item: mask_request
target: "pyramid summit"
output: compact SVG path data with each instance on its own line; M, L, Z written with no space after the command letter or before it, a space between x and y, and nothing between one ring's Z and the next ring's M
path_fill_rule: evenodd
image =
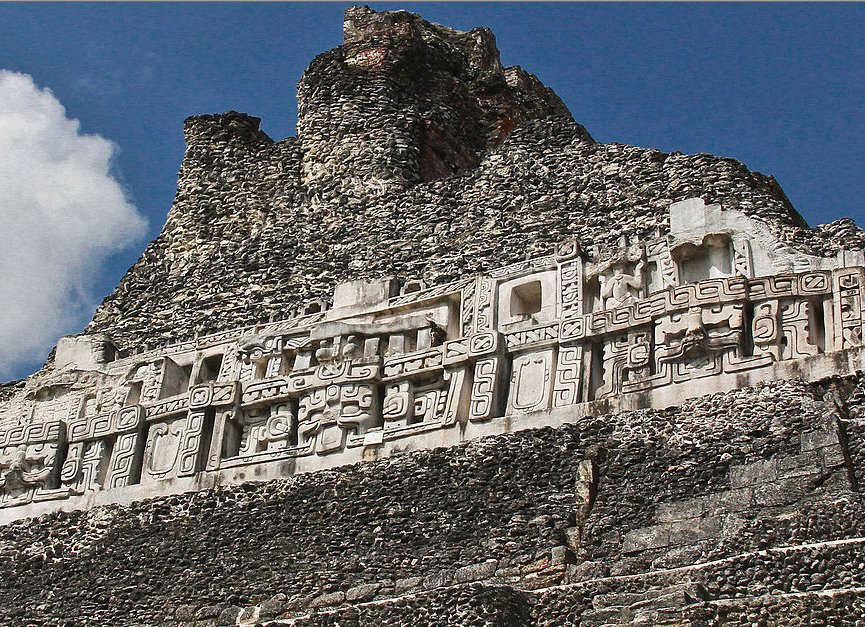
M0 618L10 625L367 625L854 624L863 613L861 552L865 536L863 412L865 234L849 219L808 227L775 180L730 159L596 142L554 92L521 67L503 67L490 30L455 31L407 12L348 8L342 45L315 58L299 82L297 136L275 141L259 129L259 119L237 112L189 117L182 126L187 146L166 226L99 308L83 334L62 338L46 366L23 382L0 387Z

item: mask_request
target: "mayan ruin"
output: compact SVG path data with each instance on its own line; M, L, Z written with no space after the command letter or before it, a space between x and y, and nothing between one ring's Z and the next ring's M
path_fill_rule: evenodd
M183 124L186 149L168 221L80 334L61 338L44 367L23 381L0 385L0 625L31 626L566 626L865 625L865 234L848 218L811 228L775 180L731 159L596 142L555 93L521 67L503 67L491 30L456 31L407 12L351 7L345 13L344 44L313 59L298 86L298 136L274 141L244 112L192 116Z

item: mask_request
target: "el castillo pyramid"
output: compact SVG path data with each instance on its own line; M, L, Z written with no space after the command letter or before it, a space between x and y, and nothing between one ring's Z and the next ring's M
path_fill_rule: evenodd
M566 626L865 625L865 339L865 233L847 218L812 229L797 213L776 181L731 159L597 143L553 92L521 67L502 67L492 32L483 28L461 33L404 11L346 10L343 45L315 57L298 85L298 136L275 141L259 129L259 119L238 112L192 116L182 126L187 146L168 222L80 334L62 338L44 368L25 380L0 386L0 626Z

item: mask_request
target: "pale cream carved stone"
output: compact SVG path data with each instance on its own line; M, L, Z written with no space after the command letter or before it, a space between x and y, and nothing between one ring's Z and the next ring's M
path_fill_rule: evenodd
M865 258L850 252L823 259L798 253L745 215L694 199L672 205L670 235L657 232L647 241L622 241L616 249L602 250L567 240L554 253L430 288L410 281L400 294L394 279L355 282L338 288L333 308L249 328L224 331L160 349L117 355L108 337L67 337L58 345L58 367L33 376L14 397L0 406L0 507L6 508L168 483L224 473L240 467L304 458L305 468L387 450L439 441L431 432L453 433L486 429L500 420L553 425L588 409L590 402L616 403L630 395L645 403L666 403L700 393L721 379L727 387L756 381L790 362L789 372L805 371L824 357L855 364L863 345Z

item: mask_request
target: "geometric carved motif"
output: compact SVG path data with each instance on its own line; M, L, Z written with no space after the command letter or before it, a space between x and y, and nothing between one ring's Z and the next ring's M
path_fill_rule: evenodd
M819 352L817 346L809 341L809 316L812 303L806 300L790 300L782 301L780 315L783 335L781 359L793 359L815 355Z
M582 313L583 307L583 266L582 259L578 257L576 259L562 263L559 267L559 276L561 307L561 317L564 319L572 318Z
M342 314L337 310L224 333L116 360L97 374L62 373L28 392L29 406L0 428L0 506L74 495L260 462L381 444L396 438L469 421L484 422L505 415L565 408L591 400L758 368L782 361L863 345L863 268L823 269L835 262L809 263L808 258L791 264L804 272L753 278L755 263L765 263L763 252L735 233L729 237L729 275L680 284L680 269L665 237L622 248L616 254L583 256L577 242L563 242L552 256L493 270L485 275L384 300L373 308ZM542 306L536 326L496 318L496 312L511 312L496 285L515 280L539 285L540 295L528 290L517 299L527 309ZM440 331L437 342L428 341L429 328ZM583 291L590 285L599 291L587 300ZM593 311L583 311L584 301L593 300ZM602 288L594 277L607 276Z
M363 435L371 428L377 426L380 414L372 384L366 383L350 383L341 385L333 385L311 391L301 396L298 415L298 442L301 446L314 443L315 452L322 454L345 447L347 431L352 431L357 435Z
M745 277L749 277L753 276L750 245L749 241L745 239L737 239L732 240L731 246L732 250L733 274Z
M520 412L528 412L548 409L551 387L550 383L554 366L552 349L517 355L512 361L510 393L508 404L509 410Z
M862 315L863 301L861 292L862 280L862 270L857 268L838 271L834 274L835 285L837 293L835 313L836 323L836 335L840 340L840 348L844 349L861 346L863 342L863 319Z
M559 347L555 370L555 383L553 393L553 407L562 407L576 404L582 401L581 394L583 346L577 346Z
M497 356L479 359L475 364L470 405L469 420L474 421L485 421L493 418L496 414L498 395L498 380L500 376L500 360Z

